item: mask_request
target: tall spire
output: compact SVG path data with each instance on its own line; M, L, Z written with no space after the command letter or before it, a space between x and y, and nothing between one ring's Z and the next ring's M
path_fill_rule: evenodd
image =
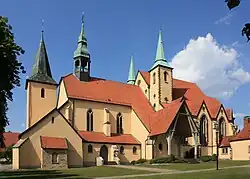
M74 58L81 57L88 57L89 59L89 55L87 47L87 39L84 32L84 13L82 13L82 21L81 30L78 40L78 46L74 53Z
M51 71L50 66L46 49L43 34L44 32L43 27L42 27L41 34L41 38L38 50L36 56L35 61L32 68L32 73L30 77L27 79L30 80L40 82L48 83L53 84L57 84L55 80L53 79ZM43 26L43 20L42 22L42 26Z
M135 72L134 67L133 56L131 56L131 58L129 72L127 83L128 84L134 84L135 82Z
M158 42L157 48L156 55L155 59L154 64L151 68L150 70L151 70L157 66L159 65L167 67L169 67L169 65L165 57L164 50L163 42L162 37L162 32L160 29L159 33Z

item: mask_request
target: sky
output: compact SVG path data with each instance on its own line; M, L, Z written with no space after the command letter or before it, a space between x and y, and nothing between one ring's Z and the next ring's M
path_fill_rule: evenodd
M185 80L195 82L206 94L217 98L227 107L232 107L236 118L236 122L241 128L243 124L243 116L250 114L250 58L250 43L246 43L246 38L241 36L241 30L246 22L249 22L250 13L247 9L250 5L250 1L242 0L241 5L230 11L223 0L194 0L190 1L184 0L176 0L172 1L160 0L86 0L63 1L53 0L34 1L30 0L21 1L15 0L1 0L0 14L9 18L9 23L12 25L16 43L24 48L25 54L20 56L19 59L25 67L27 74L22 75L21 86L13 90L14 96L14 101L9 103L8 115L10 124L5 130L21 132L25 130L26 112L26 102L25 79L31 74L31 70L39 44L42 26L41 20L44 19L44 36L52 73L55 80L59 83L60 77L73 72L73 53L77 46L77 40L80 32L82 11L85 15L85 31L88 41L88 48L91 55L91 76L100 77L112 80L126 82L128 75L130 58L133 54L136 70L148 71L153 64L155 56L159 30L162 29L166 59L174 69L174 77Z

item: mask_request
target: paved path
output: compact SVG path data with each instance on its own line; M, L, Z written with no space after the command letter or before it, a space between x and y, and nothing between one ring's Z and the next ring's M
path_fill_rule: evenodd
M0 171L4 171L12 169L12 165L10 164L11 165L3 164L5 165L0 164Z
M193 170L183 171L171 170L165 169L161 169L160 168L161 172L159 170L157 171L153 170L156 172L158 172L159 173L143 174L129 175L121 176L103 177L97 177L94 179L113 179L130 178L139 177L156 176L162 175L175 174L193 173L195 173L207 171L214 171L215 169L216 168L211 168L209 169L205 169ZM141 170L145 170L141 168L145 168L146 167L129 166L123 165L119 165L120 168L132 169ZM250 165L243 165L239 166L234 166L219 168L219 170L225 169L236 168L242 168L249 167L250 169ZM149 171L153 171L152 168L146 168L148 172ZM112 167L118 167L116 166L109 166Z

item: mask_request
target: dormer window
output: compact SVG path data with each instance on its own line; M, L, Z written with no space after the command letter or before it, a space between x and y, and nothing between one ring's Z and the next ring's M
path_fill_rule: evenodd
M164 75L164 80L167 84L168 80L168 74L165 70Z

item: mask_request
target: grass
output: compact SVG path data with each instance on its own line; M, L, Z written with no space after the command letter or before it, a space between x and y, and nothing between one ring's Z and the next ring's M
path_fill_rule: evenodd
M135 174L139 174L154 173L152 172L146 171L136 170L108 167L88 167L86 168L82 168L63 170L24 170L0 172L0 179L4 179L8 178L15 179L34 179L32 178L39 179L51 179L78 178L85 179L95 177L115 176L128 175Z
M234 169L226 169L215 171L217 170L206 172L189 173L183 174L177 174L161 175L144 177L140 177L130 178L133 179L167 179L165 178L170 179L217 179L215 178L222 179L245 179L250 178L250 172L249 168L236 168Z
M170 163L166 165L149 165L151 164L144 165L140 165L142 166L156 168L179 170L183 171L188 170L195 170L202 169L215 168L216 166L216 162L205 162L203 163L194 164L180 163ZM250 161L238 161L226 160L223 160L219 161L219 168L221 168L231 166L248 165L250 165Z

